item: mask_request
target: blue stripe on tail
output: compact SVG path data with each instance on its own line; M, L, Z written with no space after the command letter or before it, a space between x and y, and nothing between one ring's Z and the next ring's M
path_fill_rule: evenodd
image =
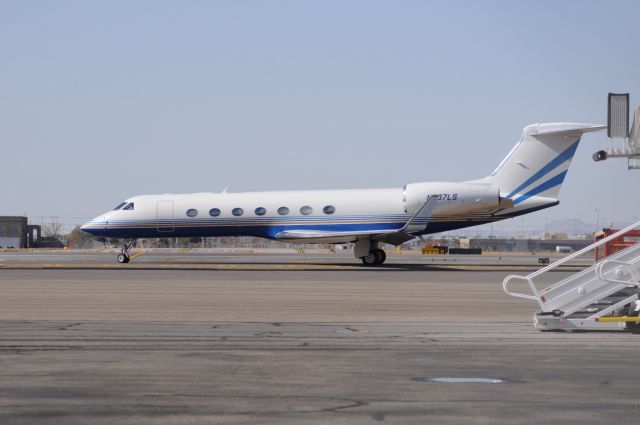
M543 183L526 193L514 200L513 204L514 206L524 201L537 194L561 184L563 182L568 170L566 170L561 173Z
M579 144L580 140L579 138L578 140L544 166L523 183L506 196L507 198L511 198L525 188L542 178L557 167L566 161L571 160L575 153ZM517 199L523 198L521 197Z

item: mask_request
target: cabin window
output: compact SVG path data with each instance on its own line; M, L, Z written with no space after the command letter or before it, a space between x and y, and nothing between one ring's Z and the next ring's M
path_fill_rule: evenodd
M313 210L312 207L308 206L302 206L300 210L301 214L305 215L309 215L312 214Z
M277 211L279 215L287 215L289 212L289 208L282 206L284 207L277 208L279 209Z
M262 216L266 214L266 209L263 207L259 207L254 210L255 214L259 216Z
M197 210L192 208L193 209L189 209L186 211L186 215L189 217L196 217L198 215L198 211Z
M115 206L114 210L118 210L127 204L127 202L124 202L120 203L116 208Z
M220 209L216 208L213 208L209 210L209 215L213 217L216 217L220 215L221 213Z
M130 203L123 208L121 209L126 210L134 210L134 203Z
M232 210L232 214L235 216L239 216L243 215L244 212L242 208L235 208Z
M328 205L324 207L323 210L324 213L329 215L334 213L335 211L335 207L331 205Z

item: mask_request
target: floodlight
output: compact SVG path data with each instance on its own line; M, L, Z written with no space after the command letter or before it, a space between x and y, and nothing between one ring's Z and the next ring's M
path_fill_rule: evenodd
M629 137L629 93L622 94L608 93L608 119L607 123L608 127L608 138L625 138Z

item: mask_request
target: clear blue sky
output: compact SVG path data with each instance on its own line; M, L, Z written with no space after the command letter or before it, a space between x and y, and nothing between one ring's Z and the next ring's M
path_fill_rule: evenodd
M232 191L278 189L392 187L415 181L472 179L489 174L518 138L522 128L529 123L548 121L605 122L608 91L631 92L633 102L640 102L640 56L636 51L639 1L469 1L465 2L389 1L0 1L0 6L0 125L2 185L0 191L0 214L27 214L39 223L39 216L58 216L63 223L78 223L109 209L128 196L146 193L219 191L229 184ZM607 221L630 221L640 215L640 172L627 171L624 159L595 164L589 157L609 140L603 134L584 137L562 191L560 206L528 216L526 226L562 218L579 217L588 222L595 221L595 207Z

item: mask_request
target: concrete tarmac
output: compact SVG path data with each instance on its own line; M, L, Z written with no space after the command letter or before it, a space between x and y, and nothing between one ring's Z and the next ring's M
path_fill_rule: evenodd
M327 249L305 249L302 254L293 249L251 248L235 248L181 249L155 248L153 249L135 249L132 253L132 261L126 268L162 269L171 268L217 269L258 268L265 266L270 270L275 267L309 269L313 268L324 269L362 267L361 261L353 258L352 250L339 250L331 254ZM447 267L456 266L464 266L480 268L501 268L507 266L517 270L530 269L537 269L539 258L549 258L552 262L565 255L550 253L526 254L511 253L474 255L422 255L417 251L402 251L388 250L385 268L405 268L431 266ZM120 266L115 260L118 250L113 247L99 250L74 250L70 251L54 250L0 250L0 268L116 268ZM584 267L593 263L593 254L586 254L566 264L570 267Z
M187 423L222 424L321 424L416 423L479 424L547 422L578 423L638 422L640 407L636 394L639 336L626 333L540 333L530 323L536 305L504 295L500 283L513 270L499 266L484 270L416 264L374 270L351 264L332 269L323 269L322 257L309 268L281 268L297 261L294 255L275 264L259 261L260 271L251 267L257 260L246 253L243 259L234 259L235 269L162 269L164 262L149 255L150 269L125 268L102 269L99 260L88 261L89 267L56 267L38 270L39 261L22 257L13 264L31 264L33 268L0 268L0 424L164 424ZM473 382L431 382L430 378L459 378ZM547 284L566 276L569 270L550 274ZM185 262L208 263L202 259L189 260Z

